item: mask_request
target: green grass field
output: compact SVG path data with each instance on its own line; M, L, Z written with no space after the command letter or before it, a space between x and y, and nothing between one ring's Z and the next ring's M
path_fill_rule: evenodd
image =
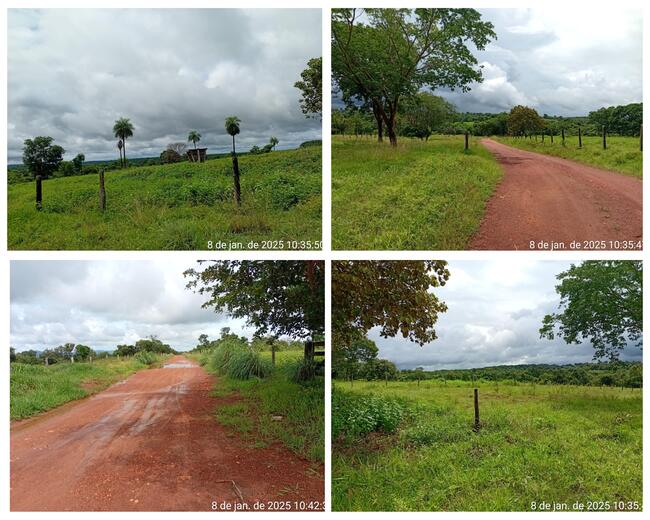
M261 244L269 239L285 241L284 249L292 247L287 241L321 241L321 146L305 148L240 158L242 206L238 209L233 200L232 162L229 158L210 160L201 164L185 162L168 165L135 167L106 173L107 210L103 214L98 208L98 175L88 175L51 179L43 182L43 211L35 210L35 183L14 184L8 187L8 249L127 250L209 250L208 241L237 242L245 250L250 240L257 241L260 248L272 249L276 246Z
M333 432L340 429L342 403L354 403L362 396L376 396L402 410L404 416L393 434L375 432L353 440L333 439L332 478L332 507L334 511L529 511L533 502L572 504L580 502L587 508L590 501L607 501L612 511L620 501L636 501L642 507L642 393L640 389L479 383L482 428L476 434L473 430L473 392L471 383L450 380L447 384L432 381L412 382L358 382L336 383L333 401ZM361 423L378 405L355 405L354 422Z
M576 161L601 168L641 178L643 155L639 148L639 137L631 137L609 136L607 140L608 150L602 149L602 138L593 136L583 136L583 148L578 148L578 136L567 136L563 147L561 143L561 137L555 136L553 144L550 143L550 138L546 136L543 144L540 137L537 141L533 139L518 139L510 137L491 137L497 141L515 147L535 152L542 153Z
M94 361L93 363L82 362L74 363L59 363L49 366L11 363L10 374L10 416L12 420L25 418L56 407L70 401L82 398L102 390L114 383L125 378L134 372L149 367L133 358L108 358Z
M466 249L468 241L478 227L483 216L485 205L502 175L502 171L490 153L473 139L468 153L464 152L463 136L432 136L428 142L405 138L399 138L397 149L367 138L332 136L332 243L334 249L403 250L451 250Z
M255 446L264 447L273 442L279 442L299 455L315 462L324 462L324 380L322 376L308 383L298 384L291 381L291 372L296 363L303 358L303 352L296 350L276 352L276 367L270 376L264 379L235 380L226 376L218 376L213 394L218 397L240 397L232 401L220 403L215 413L218 421ZM206 356L198 355L189 356L208 366ZM271 359L271 352L261 352L264 358ZM274 416L283 418L275 421Z

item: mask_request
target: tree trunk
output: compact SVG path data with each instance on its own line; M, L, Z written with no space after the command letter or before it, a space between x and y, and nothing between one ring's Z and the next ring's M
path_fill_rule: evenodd
M373 101L373 114L375 118L377 123L378 133L378 142L383 142L383 121L380 113L378 109L377 102Z
M37 175L35 181L36 179L36 209L40 211L42 208L42 177L41 175Z
M104 170L100 168L99 175L99 202L100 210L104 211L106 208L106 198L104 178Z
M124 139L123 142L123 146L124 162L124 166L128 165L127 164L126 151L126 139Z

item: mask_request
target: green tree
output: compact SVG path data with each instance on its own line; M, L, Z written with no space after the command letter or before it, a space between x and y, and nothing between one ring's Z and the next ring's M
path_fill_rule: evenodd
M621 350L631 343L642 344L642 261L617 261L586 261L579 265L573 265L556 277L560 282L556 287L556 291L560 296L559 308L561 312L545 315L540 331L540 335L551 340L557 336L562 338L569 344L578 344L589 340L595 349L594 359L608 358L612 361L617 360Z
M10 362L15 362L16 360L16 351L14 347L10 347Z
M122 152L124 144L123 143L122 139L119 139L117 143L117 145L120 157L120 167L123 167L124 165L123 155Z
M43 178L47 178L56 171L63 160L64 150L61 146L52 144L54 138L47 136L39 136L32 139L28 139L24 141L23 154L23 163L32 174L35 179L39 175Z
M138 340L135 344L135 349L137 353L143 351L161 354L173 354L176 352L167 344L165 344L155 336L150 336L147 338Z
M332 9L332 68L334 79L345 95L356 95L371 105L383 122L392 145L397 146L397 132L396 127L398 108L403 97L412 96L425 86L432 90L444 87L468 92L470 83L483 81L481 69L470 48L470 44L480 51L496 36L491 23L482 21L480 13L473 9Z
M113 128L114 136L120 139L122 143L123 161L123 165L126 165L127 161L126 152L126 139L133 136L134 127L128 118L122 117L115 121Z
M363 369L363 375L368 380L384 380L388 379L393 380L396 378L398 370L395 364L385 359L373 359L366 363Z
M437 336L434 328L439 314L447 310L447 305L428 289L444 285L450 276L445 261L332 261L331 293L332 297L332 339L333 349L344 348L359 334L364 334L374 327L381 327L381 336L393 337L399 333L404 337L420 345L433 341Z
M420 92L404 101L404 117L405 127L401 134L428 140L432 133L451 121L456 112L454 106L439 96L426 92Z
M16 352L16 362L18 363L29 364L33 365L40 364L44 362L39 356L37 351L33 350L26 350L28 351Z
M259 336L271 333L280 336L284 335L295 338L320 337L324 332L324 261L253 261L247 260L227 261L213 261L202 269L188 269L184 274L189 280L187 288L210 298L203 304L203 308L212 308L218 313L225 310L233 317L246 319L249 325L256 328Z
M193 130L189 132L188 137L188 142L192 142L196 151L197 148L196 143L200 141L201 137L201 135L198 131L194 130Z
M308 61L307 68L302 71L300 80L293 85L301 91L300 107L302 111L307 117L322 118L322 57L313 58Z
M374 342L366 337L362 334L358 332L348 344L338 346L332 353L332 377L340 377L349 378L353 375L356 375L360 370L360 366L376 358L378 354L378 348Z
M82 173L83 165L83 164L85 160L85 155L81 153L78 153L72 160L73 165L76 173L78 174Z
M534 109L521 105L517 105L510 111L507 122L508 134L515 136L530 135L538 133L544 129L545 123L544 121Z
M232 138L232 158L233 168L234 194L235 200L238 206L241 205L241 196L240 177L235 145L235 136L240 133L240 126L241 120L235 116L228 116L225 121L225 127L226 131Z
M58 175L66 177L71 176L75 174L75 168L74 164L70 161L63 161L59 166L58 170L57 171Z
M274 151L275 147L279 142L278 138L272 135L269 141L269 144Z
M115 352L114 350L114 355L125 356L132 356L136 354L137 350L135 346L133 345L128 345L125 344L121 345L117 345Z

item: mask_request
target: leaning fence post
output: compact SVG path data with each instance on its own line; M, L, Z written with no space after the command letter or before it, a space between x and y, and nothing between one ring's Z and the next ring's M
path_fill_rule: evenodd
M478 388L474 388L474 431L478 431L480 427L479 401L478 392Z
M36 179L36 209L40 211L42 208L42 176L37 174Z
M103 168L99 170L99 205L101 210L104 211L106 208L106 198L104 178L104 170Z

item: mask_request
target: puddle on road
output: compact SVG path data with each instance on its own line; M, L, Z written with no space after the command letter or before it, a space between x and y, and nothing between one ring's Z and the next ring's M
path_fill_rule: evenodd
M164 365L163 368L194 368L194 365L189 363L185 363L181 362L182 363L172 363Z

